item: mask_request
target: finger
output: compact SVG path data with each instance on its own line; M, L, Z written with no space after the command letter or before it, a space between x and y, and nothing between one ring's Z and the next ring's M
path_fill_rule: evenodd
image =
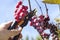
M3 23L0 25L0 29L7 29L12 23L12 21L7 21L9 22Z
M8 21L5 25L4 29L7 29L9 26L10 28L10 26L13 22L12 21Z
M22 34L20 32L19 38L21 39L22 38Z
M16 30L18 29L14 29L12 30L8 30L8 33L9 37L14 36L20 33L21 33L22 29Z
M18 40L20 40L22 38L22 34L20 33L19 32L19 36ZM13 40L14 37L12 36L7 40Z
M13 29L15 30L6 30L0 31L0 38L4 39L2 38L7 39L12 36L13 36L13 37L19 34L20 32L21 34L21 29L19 30Z

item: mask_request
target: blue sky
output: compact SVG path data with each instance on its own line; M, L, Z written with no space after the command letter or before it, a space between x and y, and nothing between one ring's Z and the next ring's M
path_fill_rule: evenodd
M13 16L16 4L19 0L0 0L0 24L6 22L10 20L14 20L14 16ZM51 4L47 4L47 6L49 11L48 15L49 14L51 20L49 21L54 23L55 22L54 19L56 17L58 17L59 11L59 6L57 5ZM40 34L33 28L33 27L29 25L29 22L28 24L22 31L23 37L26 37L24 36L29 35L29 37L34 37L34 38L38 35ZM38 17L41 13L41 12L38 6L34 0L31 0L32 10L35 8L37 9L37 15ZM39 3L43 11L43 12L45 16L46 12L45 8L44 3L41 2L41 0L37 0ZM24 0L23 3L23 4L28 6L28 0ZM28 10L29 12L29 9Z

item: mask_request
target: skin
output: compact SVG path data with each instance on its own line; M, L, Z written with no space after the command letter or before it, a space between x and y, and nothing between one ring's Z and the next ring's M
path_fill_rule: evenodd
M0 40L8 40L12 35L14 37L16 35L20 33L21 33L22 29L20 27L19 31L18 29L7 30L7 29L12 23L12 21L11 21L4 23L0 24ZM19 38L22 38L22 34L20 34L21 37Z

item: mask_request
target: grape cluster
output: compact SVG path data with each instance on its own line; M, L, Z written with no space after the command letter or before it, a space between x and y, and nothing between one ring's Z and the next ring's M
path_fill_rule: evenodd
M16 8L14 16L16 21L18 22L22 19L24 19L24 18L28 13L27 8L28 10L28 6L26 6L22 5L22 1L19 1L16 6Z
M39 33L40 34L43 40L50 39L51 38L52 40L59 40L58 35L56 32L57 31L57 27L54 25L53 24L49 24L49 22L48 22L50 20L48 15L46 17L44 15L40 15L38 18L37 16L34 16L31 18L31 20L30 20L30 26L33 26ZM50 36L52 36L50 37ZM52 37L52 38L51 37Z
M40 34L43 38L45 38L49 37L50 33L45 33L44 31L49 28L45 27L45 21L46 23L45 19L50 19L47 17L48 18L44 18L44 15L40 15L39 17L35 16L32 17L30 22L30 26L33 26Z

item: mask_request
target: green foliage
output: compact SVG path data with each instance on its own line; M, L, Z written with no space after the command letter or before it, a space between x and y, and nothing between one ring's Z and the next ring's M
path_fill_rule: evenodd
M58 28L58 31L57 31L59 39L60 39L60 30Z
M36 39L37 40L42 40L41 36L37 36ZM25 40L29 40L29 36L26 36ZM31 40L35 40L32 36L31 39Z
M30 37L26 36L26 40L29 40L29 38Z
M41 36L37 36L36 39L37 40L42 40Z
M33 36L31 39L32 40L34 40Z

